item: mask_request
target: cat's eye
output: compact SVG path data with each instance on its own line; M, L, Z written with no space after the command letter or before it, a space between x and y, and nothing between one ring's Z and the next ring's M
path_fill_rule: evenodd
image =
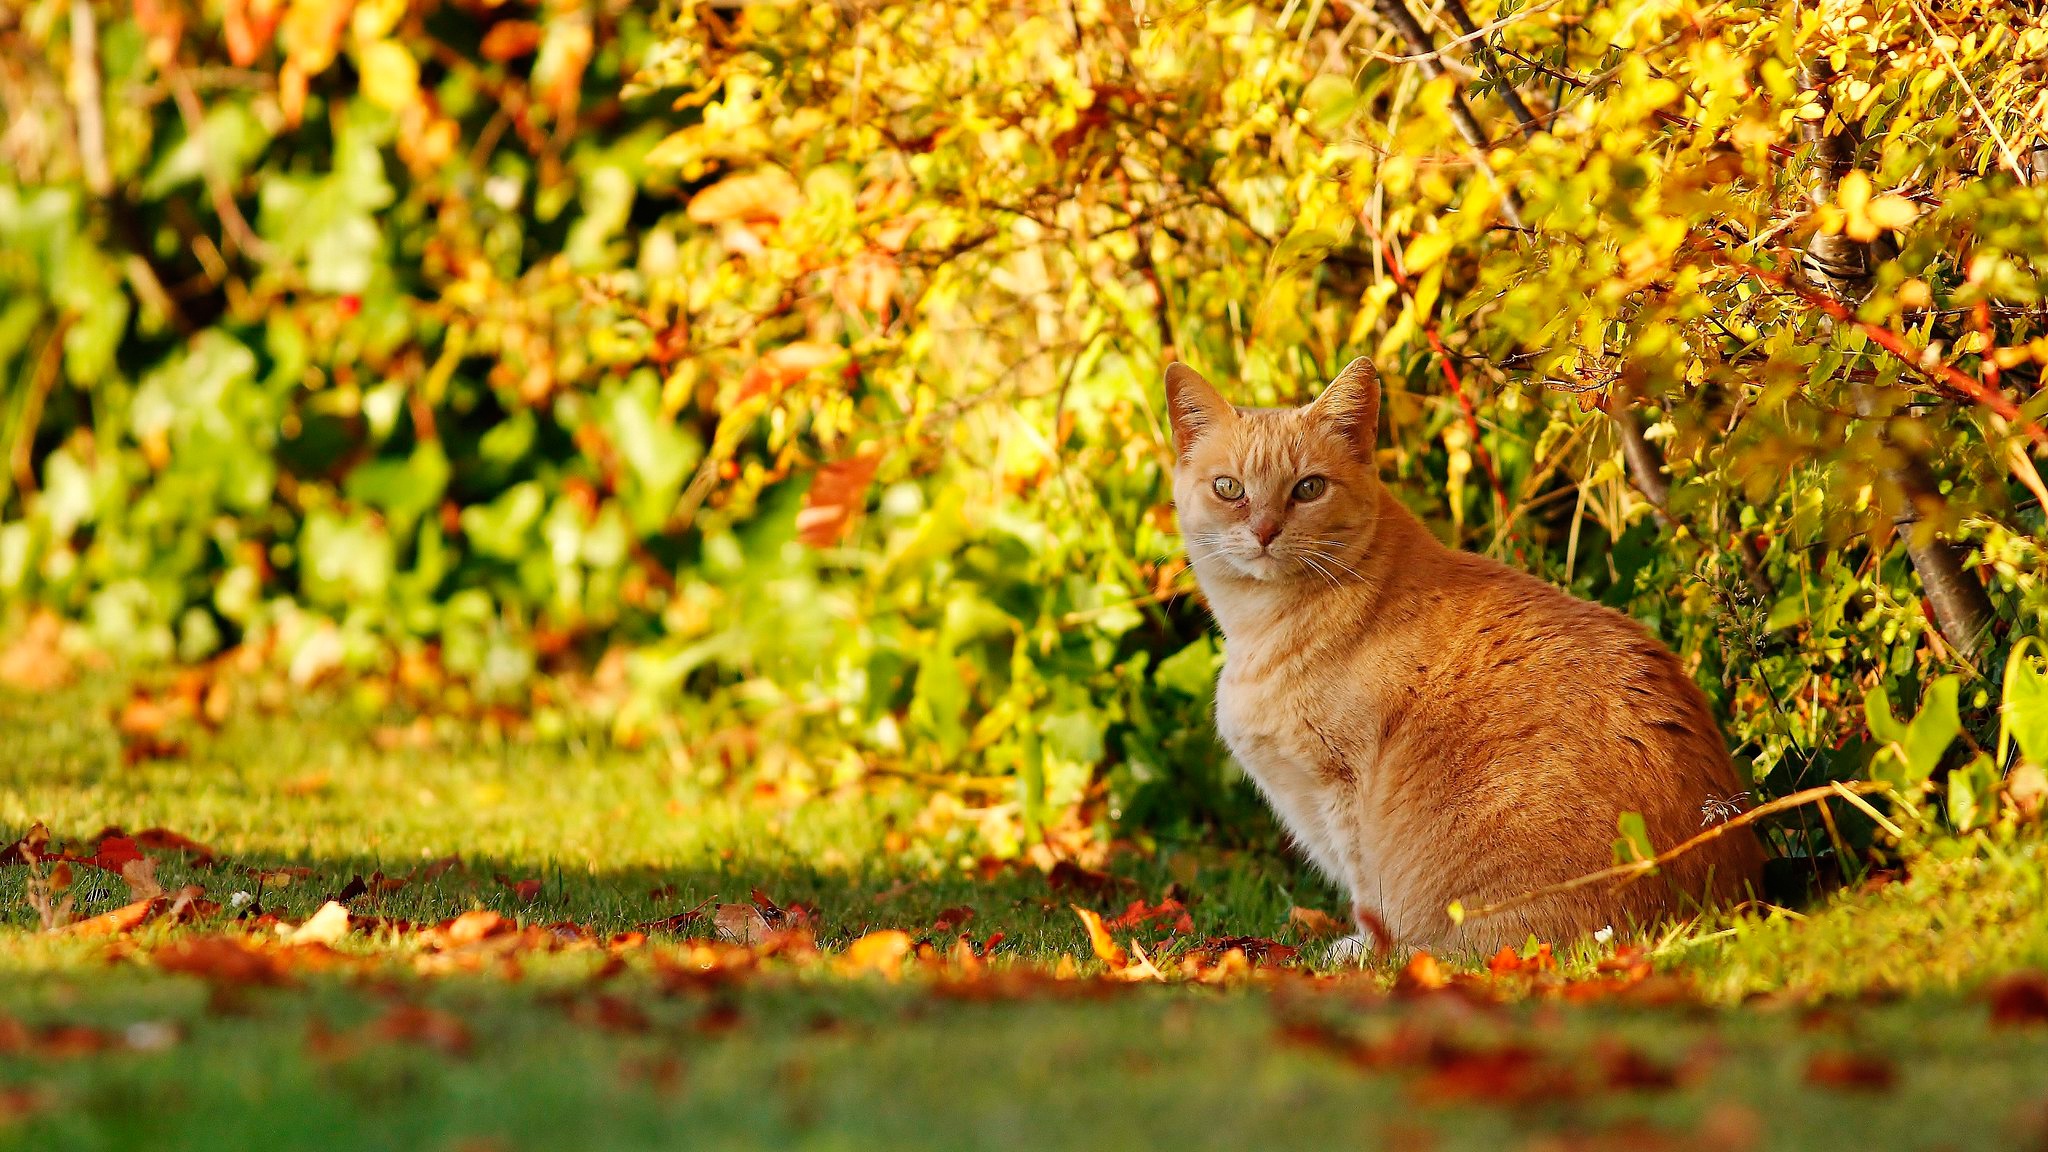
M1298 501L1311 501L1323 494L1327 486L1326 478L1319 476L1310 476L1297 481L1292 490L1292 497Z
M1243 485L1238 479L1228 476L1219 476L1212 483L1212 488L1217 496L1227 501L1235 501L1241 499L1245 494Z

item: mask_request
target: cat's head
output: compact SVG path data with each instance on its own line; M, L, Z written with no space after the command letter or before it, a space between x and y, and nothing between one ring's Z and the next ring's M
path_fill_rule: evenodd
M1166 372L1166 388L1176 456L1174 491L1178 519L1190 558L1203 570L1260 581L1335 580L1351 568L1369 540L1378 515L1379 487L1373 460L1381 393L1376 372L1368 358L1353 361L1310 405L1289 409L1238 409L1189 366L1174 362Z

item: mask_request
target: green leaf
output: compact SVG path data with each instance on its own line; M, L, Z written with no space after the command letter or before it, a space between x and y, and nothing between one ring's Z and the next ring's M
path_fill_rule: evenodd
M1968 764L1951 772L1948 778L1948 813L1951 824L1958 832L1968 832L1984 824L1995 811L1996 797L2000 780L1998 770L1988 755L1981 753Z
M2006 670L2002 708L2002 725L2006 739L2017 742L2025 760L2048 768L2048 672L2038 664L2033 650L2043 646L2038 638L2028 637L2015 645Z
M1155 684L1193 699L1206 700L1212 693L1223 660L1210 636L1203 635L1159 663L1153 678Z
M1617 821L1618 838L1612 844L1614 861L1619 865L1635 863L1655 859L1656 851L1651 841L1644 818L1639 812L1626 811L1619 814Z
M1938 765L1944 753L1962 730L1956 707L1961 678L1953 673L1934 680L1923 695L1920 711L1909 726L1901 745L1909 777L1907 783L1916 784L1926 779Z
M528 481L509 488L490 504L465 508L461 514L460 521L464 534L479 553L508 560L518 560L524 555L529 541L529 534L538 521L544 506L545 497L540 483Z

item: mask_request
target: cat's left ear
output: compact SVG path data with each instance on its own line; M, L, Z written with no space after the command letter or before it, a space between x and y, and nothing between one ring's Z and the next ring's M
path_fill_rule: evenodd
M1381 398L1381 387L1375 367L1368 357L1359 357L1350 363L1328 386L1311 406L1310 411L1330 423L1350 440L1360 460L1368 464L1373 463Z

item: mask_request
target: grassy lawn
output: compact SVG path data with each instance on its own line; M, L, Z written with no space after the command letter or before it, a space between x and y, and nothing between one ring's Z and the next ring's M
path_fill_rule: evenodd
M1288 917L1296 905L1335 911L1338 899L1286 858L1175 845L1114 856L1109 881L959 866L966 844L907 787L824 794L713 789L676 771L663 754L477 741L389 749L317 699L193 738L183 755L128 764L110 719L122 697L104 684L41 697L0 696L0 847L38 823L88 853L100 828L168 828L210 846L212 862L145 846L167 893L196 883L221 912L96 940L41 932L26 865L0 866L0 1147L67 1148L1224 1148L2030 1148L2048 1139L2048 1032L2015 982L1996 1022L1983 985L2048 963L2048 890L2038 844L1919 859L1906 880L1792 915L1695 926L1649 940L1570 948L1556 973L1459 977L1449 990L1415 991L1388 970L1338 970ZM1112 933L1125 946L1138 939L1170 982L1108 980L1071 903L1109 915L1171 895L1187 909ZM754 889L808 920L816 952L791 935L754 948L716 941L719 905L745 906ZM1247 970L1177 967L1212 937L1255 937L1300 949ZM360 876L350 931L326 944L283 944L277 926L299 925ZM81 863L71 890L82 918L129 902L122 877ZM504 918L478 940L436 925L483 910ZM894 948L848 948L894 928L907 934ZM946 960L961 932L995 947ZM904 942L939 954L898 959Z

